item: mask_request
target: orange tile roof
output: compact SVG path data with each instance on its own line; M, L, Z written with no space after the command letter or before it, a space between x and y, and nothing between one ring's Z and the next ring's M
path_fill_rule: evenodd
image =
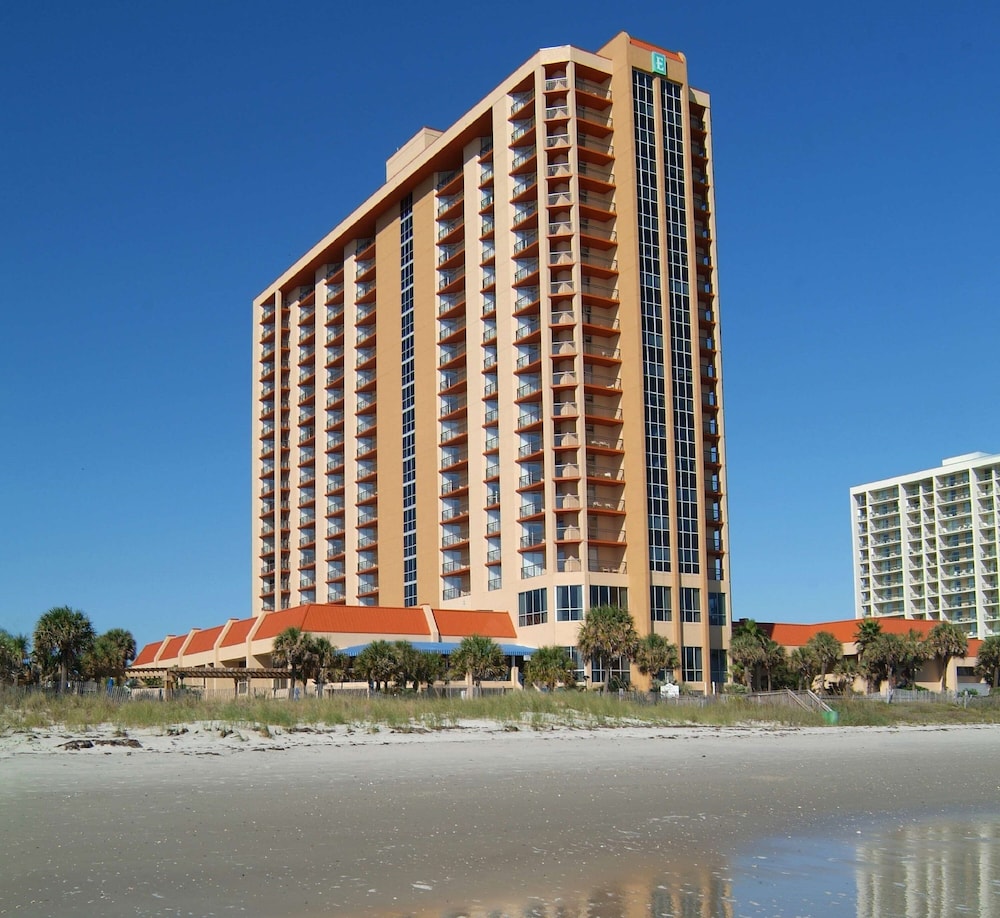
M442 639L480 635L493 638L516 638L517 634L508 612L481 610L474 611L450 609L432 610Z
M760 628L779 644L786 647L797 647L805 645L812 636L821 631L829 632L843 644L852 644L862 619L848 619L830 622L810 624L788 623L758 623ZM912 628L925 637L938 622L923 620L910 620L895 618L875 618L884 633L906 635ZM972 641L969 641L969 654L972 655Z
M131 666L138 666L153 664L157 652L165 640L161 640L156 642L145 645L134 660Z
M306 605L304 630L315 633L407 634L411 635L430 636L430 629L422 609L414 607L376 607L329 605Z
M186 654L205 652L213 650L217 639L224 626L220 625L212 628L197 631L192 637L185 651Z
M186 634L167 639L162 653L158 662L163 662L167 660L176 660L187 636Z
M254 641L274 637L290 627L301 629L305 613L305 607L299 606L265 614L262 621L253 638Z
M240 620L233 623L220 646L223 647L229 647L245 643L248 635L253 626L257 620L256 616L251 618Z

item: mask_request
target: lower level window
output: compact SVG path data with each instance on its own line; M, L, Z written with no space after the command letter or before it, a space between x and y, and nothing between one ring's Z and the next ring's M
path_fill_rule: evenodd
M578 585L556 586L556 621L579 621L583 619L583 611L582 586Z
M519 593L518 602L518 623L519 627L542 624L547 623L547 589L538 589Z
M686 682L699 682L703 681L703 665L702 648L698 647L683 647L683 660L682 679Z

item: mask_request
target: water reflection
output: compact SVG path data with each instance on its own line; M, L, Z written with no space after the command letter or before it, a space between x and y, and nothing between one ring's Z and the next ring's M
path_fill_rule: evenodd
M606 882L568 896L560 894L548 898L511 895L487 903L473 898L465 908L421 909L397 913L415 918L626 918L742 918L746 916L798 916L855 915L859 918L926 918L948 914L964 914L1000 918L1000 814L961 820L943 819L863 831L848 839L829 835L822 837L793 837L758 842L751 851L728 864L671 866Z
M758 845L752 854L734 861L733 896L739 904L738 915L755 916L856 914L857 918L923 918L951 914L964 914L1000 918L1000 814L962 819L942 819L857 831L854 840L831 838L790 838Z

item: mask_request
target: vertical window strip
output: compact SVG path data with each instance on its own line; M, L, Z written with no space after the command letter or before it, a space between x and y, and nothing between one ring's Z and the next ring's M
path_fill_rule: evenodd
M661 78L659 82L661 89L664 159L663 181L665 190L666 246L669 274L669 329L671 353L675 459L675 495L678 526L678 568L681 573L700 573L699 543L698 493L699 487L696 454L692 344L690 305L683 134L683 111L680 85Z
M401 316L402 374L401 396L402 400L402 448L403 470L402 482L403 514L403 586L405 607L417 605L416 471L415 452L415 366L413 234L413 203L411 194L403 198L400 205Z
M653 81L649 74L634 70L633 75L634 125L636 157L640 260L640 301L642 336L643 384L647 493L647 520L650 570L670 572L669 492L669 441L666 408L664 337L661 298L661 267Z

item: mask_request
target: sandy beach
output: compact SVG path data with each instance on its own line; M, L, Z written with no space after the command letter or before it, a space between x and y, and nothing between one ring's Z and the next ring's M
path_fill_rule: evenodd
M725 900L728 864L756 838L862 836L889 821L1000 812L1000 727L759 729L725 728L506 729L494 724L470 723L459 728L418 734L351 730L229 733L202 724L172 735L158 730L116 736L109 730L78 734L42 731L0 737L1 915L116 916L205 915L428 915L525 914L630 914L629 895L648 902L651 890L692 882ZM95 743L87 748L65 748L79 739Z

